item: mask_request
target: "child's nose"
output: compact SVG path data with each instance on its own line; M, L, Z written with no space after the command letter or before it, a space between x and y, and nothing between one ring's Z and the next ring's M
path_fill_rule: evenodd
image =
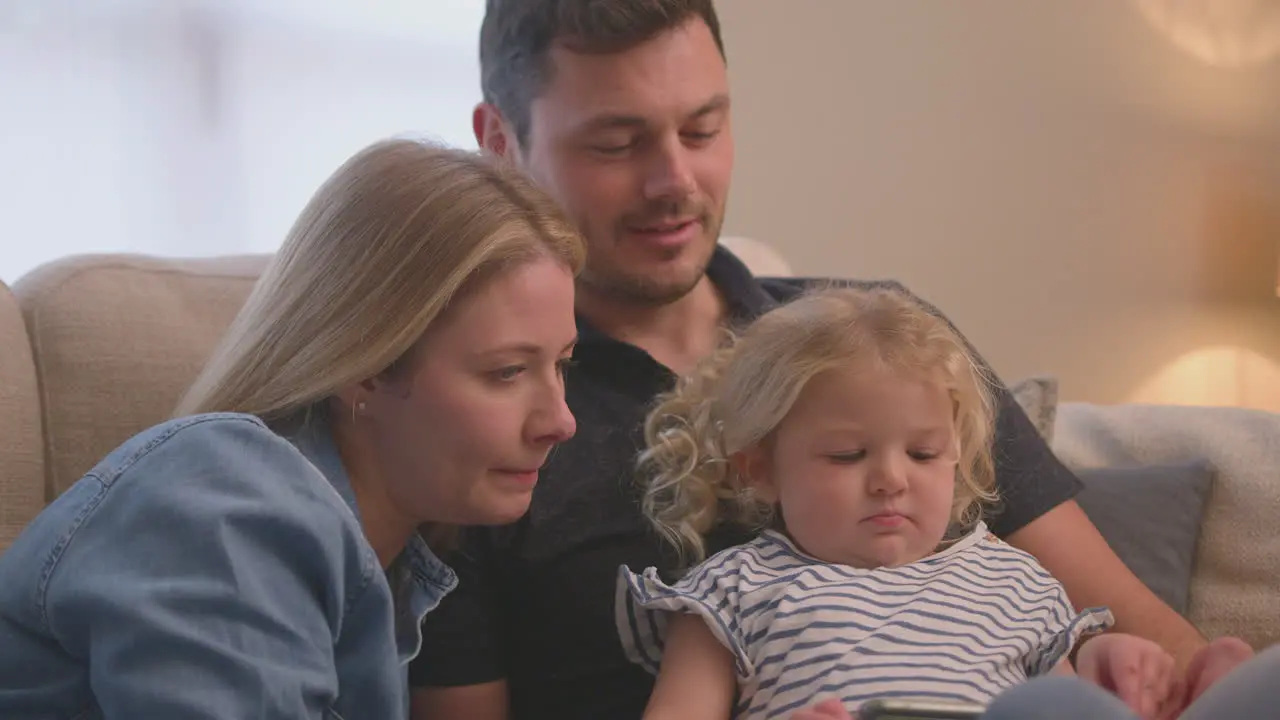
M905 490L907 485L905 464L892 457L887 457L874 464L870 477L869 488L873 494L896 494Z

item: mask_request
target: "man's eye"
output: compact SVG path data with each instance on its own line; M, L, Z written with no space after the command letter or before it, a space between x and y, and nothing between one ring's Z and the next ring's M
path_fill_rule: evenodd
M719 131L711 131L709 132L687 132L683 133L684 139L699 143L705 143L711 141L718 135Z
M633 146L630 144L626 144L624 145L595 145L591 147L594 151L603 155L620 155L628 151Z

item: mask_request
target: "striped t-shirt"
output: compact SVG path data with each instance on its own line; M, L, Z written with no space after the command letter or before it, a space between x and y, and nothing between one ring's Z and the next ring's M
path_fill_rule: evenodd
M839 697L850 712L873 698L912 698L985 704L1002 690L1049 671L1070 651L1082 634L1103 631L1114 621L1106 608L1075 613L1061 585L1028 554L999 541L982 524L948 548L919 561L895 568L860 569L820 561L803 553L786 535L770 530L749 543L715 554L672 585L661 581L653 567L638 575L620 567L616 613L622 643L629 658L655 674L659 667L668 612L699 614L734 658L739 690L735 718L776 718L831 697Z

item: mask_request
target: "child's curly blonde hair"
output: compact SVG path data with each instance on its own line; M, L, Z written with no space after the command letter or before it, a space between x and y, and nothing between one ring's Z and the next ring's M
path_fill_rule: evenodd
M733 341L657 400L644 425L646 448L640 455L643 512L686 561L699 562L706 556L704 535L722 520L760 528L769 522L773 508L755 498L728 459L766 440L789 412L808 381L824 371L853 367L868 367L941 379L953 401L959 454L952 522L970 526L981 517L983 504L996 501L991 445L993 414L990 382L950 323L902 292L886 288L870 289L832 288L813 291L760 317Z

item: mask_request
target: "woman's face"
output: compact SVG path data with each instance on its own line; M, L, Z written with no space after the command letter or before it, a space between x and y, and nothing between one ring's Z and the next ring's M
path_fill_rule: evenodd
M502 524L515 521L527 510L539 471L553 447L574 435L575 421L564 401L563 371L577 338L574 310L574 280L570 271L552 258L531 260L504 272L453 306L420 341L411 367L402 378L374 381L374 391L361 398L366 404L356 423L368 423L371 451L392 507L415 523L430 521L464 525Z

